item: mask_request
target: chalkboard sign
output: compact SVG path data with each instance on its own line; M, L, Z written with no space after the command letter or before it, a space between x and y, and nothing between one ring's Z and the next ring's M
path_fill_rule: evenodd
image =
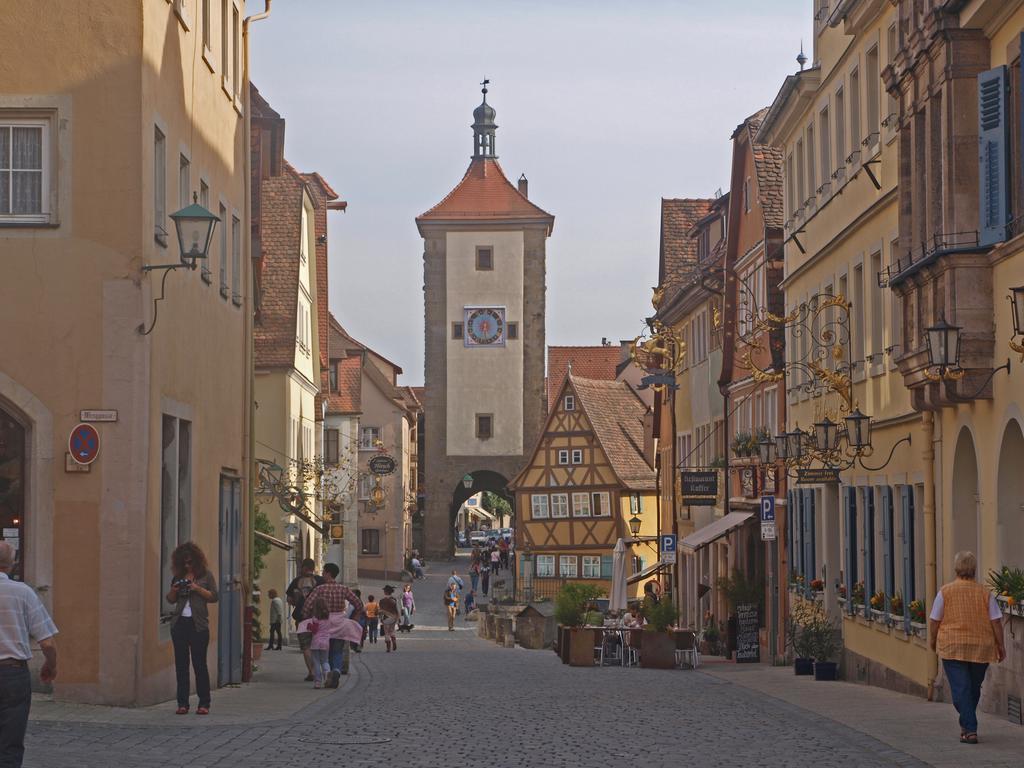
M737 629L736 663L760 663L759 626L759 610L756 604L741 604L736 607Z

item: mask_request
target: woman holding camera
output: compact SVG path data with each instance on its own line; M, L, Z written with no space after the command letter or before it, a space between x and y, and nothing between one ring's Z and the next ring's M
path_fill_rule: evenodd
M189 669L190 657L195 676L198 705L196 712L199 716L209 714L210 700L210 683L207 665L207 649L209 642L209 617L208 604L218 602L216 578L208 571L206 556L196 544L190 541L179 545L171 555L172 583L166 598L173 606L171 620L171 636L174 649L177 684L177 715L188 714L190 688Z

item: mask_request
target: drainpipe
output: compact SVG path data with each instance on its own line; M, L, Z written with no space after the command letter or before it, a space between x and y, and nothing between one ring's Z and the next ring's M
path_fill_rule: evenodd
M254 301L253 290L256 282L252 279L251 228L252 196L251 181L251 131L249 87L249 26L251 22L268 18L272 0L265 0L265 12L252 15L244 19L242 25L244 80L241 88L245 141L245 204L246 220L250 225L244 228L245 252L249 254L249 289L244 292L244 347L246 351L247 381L247 417L244 427L244 484L243 500L247 514L248 526L246 566L242 578L245 591L243 627L243 637L242 682L250 682L252 670L251 614L249 608L252 599L253 583L253 561L255 549L255 511L253 501L253 492L256 475L255 457L255 418L256 414L255 395Z
M922 415L922 424L924 432L923 450L924 468L924 507L923 511L925 542L925 584L926 588L925 601L926 612L935 597L937 588L936 516L934 424L934 412L924 411ZM929 652L927 696L928 701L933 701L935 681L938 673L938 661L935 652Z

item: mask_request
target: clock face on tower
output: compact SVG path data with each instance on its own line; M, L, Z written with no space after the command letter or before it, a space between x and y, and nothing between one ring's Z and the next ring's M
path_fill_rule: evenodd
M465 307L464 312L464 343L465 347L484 346L505 346L505 307Z

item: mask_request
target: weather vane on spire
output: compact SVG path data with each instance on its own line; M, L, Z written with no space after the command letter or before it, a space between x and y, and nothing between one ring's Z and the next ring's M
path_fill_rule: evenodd
M484 97L484 100L486 100L486 94L489 92L487 87L491 81L485 77L483 81L480 83L482 87L482 93Z

